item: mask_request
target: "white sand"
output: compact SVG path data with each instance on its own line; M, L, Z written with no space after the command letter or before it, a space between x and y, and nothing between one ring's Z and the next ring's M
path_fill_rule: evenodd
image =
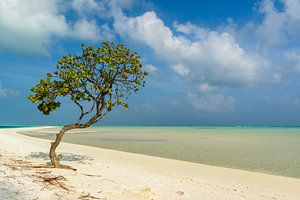
M0 199L7 199L7 195L12 199L79 199L134 200L179 199L198 200L203 199L207 200L214 199L226 200L247 199L273 199L300 200L300 179L296 179L238 170L204 165L180 161L97 148L74 144L62 143L57 151L62 154L67 161L61 162L77 169L77 171L58 169L34 168L35 166L49 162L47 155L51 141L26 136L16 133L20 131L40 128L19 128L17 129L0 129ZM58 182L52 181L50 185L45 179L53 177L59 177Z

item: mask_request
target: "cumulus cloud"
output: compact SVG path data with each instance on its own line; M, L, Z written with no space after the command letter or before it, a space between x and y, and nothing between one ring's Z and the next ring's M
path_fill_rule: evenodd
M264 16L262 23L258 25L258 29L256 24L252 28L257 35L258 41L263 47L270 47L287 43L300 36L300 25L299 27L300 19L300 0L280 0L283 5L283 10L280 11L276 8L273 0L263 0L260 5L260 11Z
M160 57L165 60L170 69L185 82L193 86L196 92L191 92L186 95L189 100L197 109L214 112L218 110L234 110L235 98L231 96L226 96L219 91L221 87L229 87L233 88L258 86L264 84L277 83L281 81L281 74L277 72L274 66L274 61L268 60L266 54L262 53L261 49L283 44L300 37L300 0L280 0L283 5L281 10L277 9L273 0L262 0L258 9L263 15L262 22L248 22L241 31L230 19L226 28L218 28L214 30L194 24L190 22L182 23L174 22L172 26L168 26L158 17L154 11L145 12L139 16L130 17L125 15L122 9L128 9L134 2L130 0L101 1L93 0L71 0L67 1L57 0L46 0L42 1L34 0L23 1L19 0L0 0L0 49L10 48L16 50L37 53L47 53L47 46L51 43L51 39L55 37L68 37L89 40L105 39L114 38L114 31L122 38L141 43L149 47ZM288 62L293 65L295 70L300 69L300 60L298 51L287 51L287 53L281 53ZM97 17L106 19L112 16L114 30L110 28L110 23L98 24ZM157 71L157 67L150 65L144 65L150 73ZM69 19L67 14L70 10L75 11L76 18ZM256 49L249 48L249 43L260 47ZM246 40L241 40L242 36Z
M77 0L64 2L59 0L46 0L42 1L36 0L29 0L25 1L19 0L0 0L0 49L9 49L26 52L43 54L47 53L47 46L50 44L53 37L70 37L88 40L94 40L101 37L96 34L106 34L107 37L111 34L108 25L98 26L96 22L83 18L72 20L68 20L66 16L66 10L73 8L78 8L78 13L80 9L78 5L80 1ZM93 12L94 6L93 2L95 1L88 1L87 5L91 6L84 8L87 12L90 8ZM82 28L86 29L84 34Z
M268 84L280 83L282 80L282 76L289 73L284 72L283 67L291 65L294 71L300 72L300 58L298 50L288 50L294 45L299 43L300 29L300 0L282 0L278 2L284 7L277 9L273 0L263 0L259 2L259 12L263 14L262 21L250 21L244 25L240 26L236 25L230 17L224 26L224 24L220 26L215 30L199 26L190 22L182 23L174 22L172 27L166 25L163 20L158 17L154 11L146 12L139 16L130 17L125 15L120 8L113 7L112 11L114 18L114 29L124 38L132 41L141 43L149 47L159 56L165 60L173 71L183 80L194 87L194 92L187 93L187 98L194 107L208 112L227 111L234 111L235 99L233 96L227 96L221 93L222 87L238 88L253 87ZM283 52L283 48L275 49L280 45L285 45L287 52Z
M281 75L272 67L272 63L262 54L242 47L236 38L236 31L233 21L229 20L230 24L230 32L225 29L210 30L209 28L201 27L190 22L182 23L174 22L172 27L168 27L163 20L158 17L154 11L146 12L139 16L131 17L125 15L121 9L113 8L114 23L114 27L117 33L127 40L141 43L149 47L159 56L165 60L173 71L184 81L194 87L194 92L188 92L187 97L188 101L197 109L209 112L230 111L234 111L235 99L233 96L226 96L219 90L224 87L237 88L253 87L261 85L277 83L281 81Z
M268 66L268 61L258 55L248 52L240 46L232 35L226 32L221 33L204 29L190 23L184 24L175 23L175 29L183 34L176 35L171 28L167 27L161 19L157 17L156 13L152 11L136 17L128 17L119 12L115 17L114 27L119 34L135 41L141 42L153 49L156 54L169 62L173 70L186 81L196 85L206 83L211 85L237 87L251 86L263 83L268 81L273 77L267 77L264 71ZM191 34L195 36L193 40L188 37Z
M73 26L73 30L70 32L70 36L72 36L76 38L79 38L93 40L95 41L101 39L101 40L105 39L109 39L114 37L114 34L107 23L103 24L100 26L98 26L96 20L88 21L84 19L82 20L77 20Z
M173 24L173 25L177 32L183 33L183 34L194 37L196 39L205 39L209 30L195 25L190 22L184 23L186 24L181 24L175 21Z
M74 0L72 1L71 2L71 6L79 15L84 16L89 15L89 14L94 12L98 12L98 14L103 15L103 14L107 14L106 11L104 2L100 1L90 0Z
M181 64L176 64L169 66L172 67L170 68L174 70L176 74L179 74L177 75L184 77L182 76L187 76L189 73L189 67L188 69L185 65Z
M18 96L19 94L18 92L14 90L8 89L2 87L1 82L0 83L0 98L5 98L11 96Z
M217 88L204 83L205 84L201 84L198 86L198 90L202 93L212 93L217 91Z

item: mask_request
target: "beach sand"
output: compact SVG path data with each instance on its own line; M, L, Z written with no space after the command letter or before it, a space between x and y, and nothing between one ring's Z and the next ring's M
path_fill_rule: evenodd
M32 130L43 128L41 127L30 128L0 129L0 199L77 199L138 200L177 199L206 200L215 199L225 200L248 199L273 199L300 200L300 179L290 178L226 168L205 165L181 161L110 150L80 145L65 143L61 143L57 151L63 155L62 163L75 167L77 171L61 169L37 168L43 164L49 163L48 152L51 141L27 136L17 133L21 131Z

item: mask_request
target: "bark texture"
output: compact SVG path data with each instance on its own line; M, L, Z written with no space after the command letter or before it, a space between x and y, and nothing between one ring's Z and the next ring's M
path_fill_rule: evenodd
M60 162L61 156L56 155L56 149L61 142L64 135L67 131L78 128L83 128L88 126L73 124L71 125L67 125L63 126L63 127L56 135L55 141L53 142L51 142L51 146L50 149L49 154L53 167L58 168L66 168L66 166L60 164Z
M97 120L102 119L100 112L97 112L87 123L83 124L76 123L76 124L67 125L63 126L61 130L56 134L56 137L54 142L51 142L51 148L50 146L49 156L51 160L51 162L54 168L65 168L72 169L71 167L64 165L60 164L60 162L61 156L57 156L55 150L56 152L56 149L61 142L64 135L67 131L74 129L81 129L89 127L93 124L97 122Z

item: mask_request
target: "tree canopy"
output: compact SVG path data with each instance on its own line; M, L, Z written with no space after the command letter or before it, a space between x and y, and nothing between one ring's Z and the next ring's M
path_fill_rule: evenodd
M67 97L79 107L80 111L80 115L76 123L80 124L85 116L92 113L94 114L85 124L90 125L99 121L104 115L112 110L114 106L121 105L128 110L128 105L127 101L128 97L131 93L137 93L140 87L143 87L145 83L144 78L149 74L142 70L142 64L139 56L136 52L132 52L122 44L117 44L110 42L102 42L99 48L95 48L91 45L88 46L82 45L82 51L81 55L65 55L57 62L56 69L53 73L47 73L46 78L40 80L38 84L31 89L32 93L28 98L33 103L38 104L38 108L43 114L47 115L61 106L60 97Z

